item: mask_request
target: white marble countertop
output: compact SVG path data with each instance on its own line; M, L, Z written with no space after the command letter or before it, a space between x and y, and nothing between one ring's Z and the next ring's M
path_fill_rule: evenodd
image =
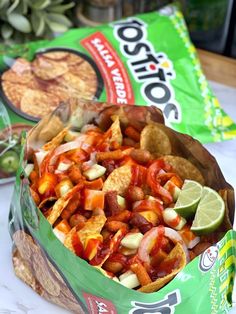
M0 314L12 314L16 313L37 314L50 314L48 313L64 314L69 312L59 307L48 302L39 296L32 290L17 278L14 274L11 259L11 242L8 230L8 213L11 196L13 189L13 184L0 186L0 260ZM236 168L235 164L236 154L236 140L221 143L207 144L206 146L211 153L215 156L222 170L227 181L231 183L236 191ZM219 99L222 106L227 113L236 121L236 106L235 102L236 96L236 89L231 88L211 82L212 87ZM232 314L236 314L236 308L234 308L229 312ZM234 293L234 302L236 302L236 293ZM233 227L236 229L236 222Z

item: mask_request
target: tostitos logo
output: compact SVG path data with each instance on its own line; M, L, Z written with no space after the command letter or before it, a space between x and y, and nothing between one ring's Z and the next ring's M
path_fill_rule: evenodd
M129 18L126 20L111 24L114 28L114 34L116 38L120 43L120 49L122 54L128 59L127 62L128 67L135 81L141 83L141 94L148 104L152 104L155 105L163 111L167 123L172 122L177 123L181 122L181 108L175 98L175 93L170 81L176 78L176 75L172 63L168 58L166 54L162 52L157 53L150 41L147 40L147 25L141 20L137 18Z
M206 272L210 270L214 265L218 257L218 249L216 246L212 246L210 247L202 253L199 263L199 267L201 271Z

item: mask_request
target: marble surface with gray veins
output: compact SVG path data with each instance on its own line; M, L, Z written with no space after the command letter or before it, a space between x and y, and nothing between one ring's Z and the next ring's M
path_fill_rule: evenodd
M0 314L13 314L17 313L21 314L64 314L69 312L59 307L48 302L39 296L32 290L18 279L15 277L12 266L11 257L11 241L8 231L7 222L10 199L13 191L13 185L11 184L0 186L0 270ZM231 183L236 190L236 168L235 164L236 154L236 140L219 143L209 144L205 145L210 152L215 156L224 174L227 181ZM212 82L210 84L225 111L236 121L236 105L235 101L236 97L236 89ZM232 314L236 314L236 307L229 312ZM236 294L234 294L234 302L236 302Z

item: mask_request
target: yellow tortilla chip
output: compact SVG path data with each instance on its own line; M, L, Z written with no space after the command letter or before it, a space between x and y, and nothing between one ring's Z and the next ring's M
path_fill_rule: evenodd
M54 95L40 90L32 90L28 88L29 89L26 89L20 103L20 109L25 113L31 115L35 117L41 118L50 113L56 108L59 103L59 99Z
M32 80L33 76L33 75L31 71L31 66L30 62L25 59L21 58L17 58L14 63L10 69L4 72L1 78L4 81L12 82L13 83L26 84L30 82Z
M55 79L60 76L64 74L68 71L68 67L66 62L64 61L59 61L51 59L46 58L42 56L38 56L32 63L32 66L33 72L37 77L43 80L50 80Z
M112 191L117 191L118 195L123 196L124 196L125 193L130 184L132 177L131 165L125 165L114 170L108 177L104 183L103 187L103 191L105 192Z
M53 225L57 219L58 219L62 212L69 202L72 197L73 197L74 193L78 191L81 187L82 186L76 185L65 194L56 201L52 208L52 210L47 219L51 225Z
M118 142L121 146L123 139L122 133L121 131L119 118L118 116L114 116L114 121L108 131L107 131L108 133L111 132L111 137L109 141L112 142Z
M73 236L75 235L76 231L76 227L73 227L66 235L64 242L64 246L74 253L75 253L75 250L73 246Z
M100 234L101 231L107 219L105 215L96 215L98 216L93 216L88 220L86 222L84 227L78 231L78 235L81 242L84 246L87 237L96 234Z
M69 128L67 128L69 127L65 128L58 133L51 141L45 144L42 148L43 150L47 151L52 150L59 146L62 142L64 138L67 133Z
M160 158L165 161L167 163L172 166L174 172L176 172L183 180L187 179L197 181L202 185L206 184L203 176L198 168L188 160L182 157L178 156L167 155Z
M178 263L177 268L173 269L171 273L161 278L159 278L155 281L149 284L138 289L138 291L148 293L157 291L161 288L176 276L185 266L187 264L186 257L185 253L181 244L177 243L175 246L164 260L163 262L167 262L173 260L173 259L177 259Z
M107 253L103 258L103 259L97 267L102 267L102 266L105 262L110 256L111 255L112 255L114 248L117 244L117 240L118 242L123 234L122 230L118 230L111 240L109 246L109 251L108 249Z
M21 100L24 95L25 91L28 89L27 86L22 84L10 82L11 81L2 81L2 88L6 96L15 107L20 108L20 104Z
M52 51L50 52L49 52L41 54L42 56L47 58L50 59L55 60L59 60L67 58L69 55L69 53L68 52L60 51Z
M152 153L157 154L158 156L171 154L171 144L169 138L161 128L159 128L158 124L154 123L149 123L151 124L146 125L142 131L141 133L140 142L140 148L143 149L147 150Z

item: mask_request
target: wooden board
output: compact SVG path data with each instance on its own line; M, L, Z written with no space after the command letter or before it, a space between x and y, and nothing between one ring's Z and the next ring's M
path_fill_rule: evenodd
M208 80L210 80L226 85L234 87L236 87L236 59L225 57L218 54L212 53L204 50L198 49L197 48L197 52L204 72Z

